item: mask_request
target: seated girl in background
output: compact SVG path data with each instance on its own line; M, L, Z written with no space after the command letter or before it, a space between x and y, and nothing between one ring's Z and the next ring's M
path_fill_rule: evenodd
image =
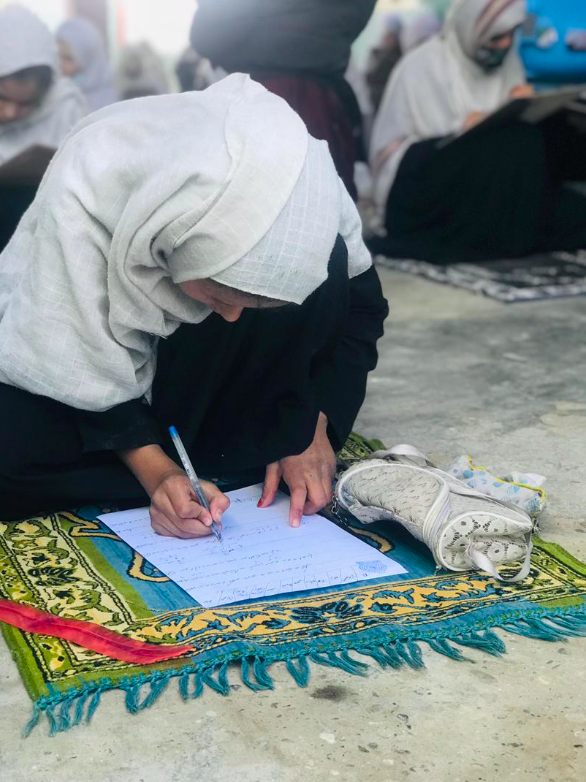
M114 77L108 61L104 41L99 30L89 21L82 18L72 18L63 23L58 29L56 34L62 75L72 79L85 96L90 111L95 111L118 100L118 96L114 84Z
M18 167L14 167L10 178L0 174L0 250L6 245L21 217L33 198L51 153L79 120L87 114L86 101L74 84L58 75L56 46L52 34L42 21L27 9L14 4L0 9L0 166L30 149L39 146L47 148L37 161L27 161L34 170L20 177Z
M56 46L52 34L42 21L26 8L16 5L10 5L0 10L0 165L29 147L36 145L56 148L75 124L87 114L87 105L81 93L72 82L58 75Z
M299 525L302 513L320 511L331 498L335 450L343 445L364 398L367 374L377 363L376 343L388 310L362 237L359 215L335 169L326 143L314 140L297 114L282 100L242 75L233 75L204 91L140 99L110 106L82 121L55 157L35 201L0 260L0 487L2 520L90 503L144 504L150 496L152 525L160 534L193 537L208 533L212 519L196 500L187 477L174 460L167 426L176 425L198 473L242 486L264 480L262 506L270 506L281 478L291 489L290 523ZM211 482L204 486L216 520L228 506L228 498Z
M586 178L586 141L558 116L536 127L516 122L472 135L441 149L439 141L470 128L511 99L533 95L514 45L515 35L525 18L525 0L453 0L443 32L404 58L392 75L374 128L370 157L375 185L375 199L388 237L380 248L390 255L445 263L516 257L554 250L576 250L586 247L586 198L562 185L569 179Z

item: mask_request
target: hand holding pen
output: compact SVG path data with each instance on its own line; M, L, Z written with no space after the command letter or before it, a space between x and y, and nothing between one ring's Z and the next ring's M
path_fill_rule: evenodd
M212 521L219 526L223 513L230 507L230 499L213 483L201 480L200 484L206 504L201 503L186 472L178 464L168 457L157 444L125 452L120 454L124 461L140 481L151 499L149 512L153 529L156 533L163 536L190 539L208 536L212 531Z
M211 521L211 531L220 543L222 538L221 527L219 523L223 510L219 509L212 511L203 487L197 475L181 439L175 427L171 425L169 432L188 478L197 502L207 513Z

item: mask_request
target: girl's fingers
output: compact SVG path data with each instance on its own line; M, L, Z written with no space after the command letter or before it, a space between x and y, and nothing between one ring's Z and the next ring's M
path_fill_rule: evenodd
M266 467L265 479L262 492L261 499L259 500L258 507L265 508L271 505L274 501L281 477L281 469L279 463L272 463Z
M163 492L167 497L172 507L172 513L170 516L175 524L183 528L183 522L187 522L190 520L195 520L207 526L211 526L212 518L206 509L198 503L194 492L188 479L183 477L179 477L169 481L163 488Z
M290 500L289 524L293 527L298 527L300 526L307 498L307 488L304 484L300 484L294 487L290 486L291 495Z
M222 516L228 509L230 505L230 499L212 483L205 483L204 487L203 487L211 509L211 516L216 523L220 523Z
M202 537L209 534L212 520L208 511L196 502L190 484L181 478L179 481L174 481L158 490L153 497L150 513L153 529L159 534L186 539Z

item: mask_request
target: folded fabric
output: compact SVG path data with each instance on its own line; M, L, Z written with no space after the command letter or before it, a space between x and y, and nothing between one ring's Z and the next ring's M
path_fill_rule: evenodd
M0 621L9 624L26 632L46 635L67 640L85 648L123 662L139 664L149 664L179 657L194 651L192 646L168 647L132 639L94 623L75 619L62 618L29 605L0 598Z
M538 474L515 472L508 476L500 478L495 476L485 468L474 464L471 456L464 455L457 458L452 464L442 469L459 480L468 487L497 500L515 505L533 517L537 516L543 511L546 500L546 492L541 488L547 479L543 476Z

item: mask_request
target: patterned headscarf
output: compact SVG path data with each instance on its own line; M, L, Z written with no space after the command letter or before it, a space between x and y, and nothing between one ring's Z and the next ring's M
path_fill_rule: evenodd
M461 48L468 57L473 57L478 48L485 45L493 38L511 31L522 24L526 15L526 0L454 0L451 6L446 20L445 29L447 34L453 30Z

